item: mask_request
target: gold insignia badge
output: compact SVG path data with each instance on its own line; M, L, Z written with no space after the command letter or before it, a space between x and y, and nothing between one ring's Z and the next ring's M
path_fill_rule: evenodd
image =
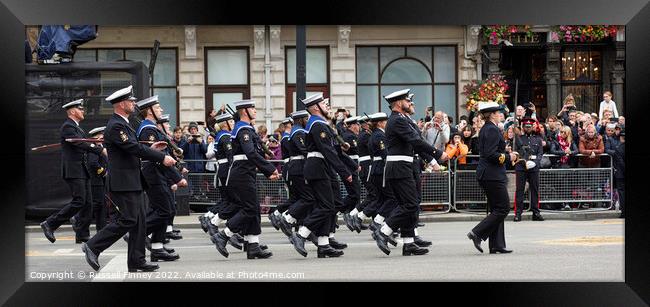
M383 141L380 141L379 145L381 150L384 150L385 149L385 145L384 145Z
M501 154L499 157L499 162L500 164L504 164L505 160L505 154Z
M128 139L128 137L124 131L120 131L120 137L123 142L126 142Z
M306 145L304 143L304 139L303 138L299 138L300 143L303 145Z
M356 140L353 140L353 146L356 147L357 147L357 143Z
M327 135L324 131L320 133L320 137L324 139L325 137L326 139Z
M149 137L150 142L151 141L155 141L155 137L152 133Z
M249 134L244 134L243 136L243 140L247 142L251 139L250 138Z
M231 150L232 148L231 144L226 144L226 146L227 150Z

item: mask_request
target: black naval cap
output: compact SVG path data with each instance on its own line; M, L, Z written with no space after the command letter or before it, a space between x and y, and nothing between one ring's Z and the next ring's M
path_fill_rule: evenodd
M103 133L106 127L107 126L103 126L101 127L97 127L89 131L89 135L92 137L95 136L100 133Z
M130 100L134 101L138 99L137 98L133 96L133 89L132 85L129 85L129 86L116 91L112 94L106 98L106 101L112 104L113 104L126 100Z
M300 119L300 118L309 117L309 113L307 111L303 110L298 110L300 111L296 111L290 114L291 117L294 121Z
M388 119L388 115L386 113L382 112L377 112L379 113L376 113L369 115L369 118L370 122L377 122L381 121L386 120Z
M150 107L159 103L158 95L155 95L148 98L146 98L137 102L136 104L140 110Z
M235 102L233 104L237 110L248 108L255 107L255 101L253 100L243 100Z
M281 122L281 124L285 124L289 123L293 124L293 119L290 117L288 117L284 119Z
M321 103L319 102L330 100L325 98L324 98L322 93L318 93L301 100L305 107L309 107L316 104Z
M217 124L218 123L219 123L227 121L233 119L233 117L232 115L228 113L225 113L220 115L215 118Z
M354 124L358 124L359 122L359 116L353 116L344 120L344 123L348 125Z
M384 97L385 100L390 103L404 99L409 99L410 89L403 89L391 93L385 96Z
M67 103L62 106L63 109L67 110L73 108L77 107L75 108L83 109L83 105L84 99L80 99L70 102Z

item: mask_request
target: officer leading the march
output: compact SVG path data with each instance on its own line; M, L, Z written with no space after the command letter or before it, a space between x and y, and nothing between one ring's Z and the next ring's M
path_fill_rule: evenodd
M481 242L489 238L490 253L509 253L513 250L507 250L504 232L504 221L509 211L509 198L507 188L507 181L505 165L517 160L518 156L516 152L507 153L505 149L505 141L497 125L499 121L499 113L504 107L495 102L479 102L479 112L485 122L479 133L478 145L480 150L480 157L476 172L477 180L487 197L487 204L491 211L489 215L485 218L467 234L468 238L473 241L474 247L482 253Z
M302 101L306 109L311 115L305 128L308 132L306 136L306 145L308 152L304 168L305 179L314 194L315 202L313 210L305 219L297 234L293 233L290 239L296 250L305 257L308 255L303 244L313 231L317 237L318 245L317 255L319 258L330 257L338 257L343 255L343 251L334 249L329 243L329 236L333 220L336 213L332 180L336 178L337 172L341 179L352 183L352 176L347 168L341 161L334 146L335 133L330 126L328 122L330 115L329 99L324 99L321 93L306 98Z
M255 100L243 100L233 104L237 110L240 120L236 123L232 133L233 162L230 167L226 183L227 188L232 190L232 201L240 207L237 213L227 221L225 228L212 237L219 253L227 258L229 254L225 245L235 233L241 233L248 242L247 253L247 259L268 258L272 256L272 252L260 248L259 237L261 233L259 204L257 196L256 178L258 170L271 180L280 180L280 175L273 165L265 160L260 138L251 123L256 117Z
M129 233L127 257L127 264L129 272L142 271L152 271L158 269L158 266L145 262L145 203L143 189L147 187L147 183L143 179L140 158L162 163L166 166L172 166L177 162L172 157L161 152L167 145L163 142L156 142L150 147L139 143L134 129L130 126L128 118L129 114L133 113L136 98L132 96L132 86L118 90L105 99L113 105L114 113L106 125L104 144L109 154L107 182L108 200L119 208L120 215L115 221L105 227L88 241L82 245L82 250L85 254L86 260L95 270L99 270L98 255L112 245L128 232Z
M532 221L544 221L539 209L539 172L541 160L543 156L543 151L542 138L534 131L535 119L528 117L524 117L521 121L523 128L524 134L515 138L515 147L520 155L521 154L522 159L515 164L516 178L516 189L514 205L515 216L514 219L515 222L521 221L521 215L523 211L524 191L526 182L529 182L530 203L533 214Z
M415 229L417 223L418 207L419 207L416 184L413 174L413 157L415 153L429 155L440 161L448 160L446 153L436 149L421 138L419 133L412 128L409 119L406 115L409 113L410 103L409 99L410 89L405 89L388 94L384 97L390 105L392 111L386 127L386 145L388 149L384 174L385 178L385 187L391 188L398 205L387 219L382 227L374 232L374 238L379 248L386 254L390 253L387 242L394 231L400 229L404 244L402 252L403 255L422 255L427 253L428 249L420 247L414 243Z
M90 174L89 166L87 162L87 153L92 152L106 156L107 150L97 147L94 143L80 142L67 142L66 139L71 138L85 138L86 134L79 124L84 118L83 98L68 103L62 106L66 111L68 117L61 127L60 132L62 153L61 160L61 173L63 178L69 187L72 193L72 201L56 213L50 216L44 221L40 225L46 237L50 242L54 243L56 239L54 233L60 226L78 213L80 218L76 221L75 239L78 244L87 241L89 236L89 228L92 217Z

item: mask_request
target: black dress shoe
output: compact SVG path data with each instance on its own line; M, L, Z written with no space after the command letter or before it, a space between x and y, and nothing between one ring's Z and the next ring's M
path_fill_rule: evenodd
M43 231L46 238L52 243L53 243L57 240L56 239L54 235L54 232L47 223L47 221L43 221L40 225Z
M209 221L208 220L207 227L207 231L210 236L212 236L218 232L218 226L217 226L213 224Z
M398 246L397 245L397 241L394 239L396 238L398 234L394 232L389 236L386 236L384 235L386 239L386 242L390 244L394 247ZM373 239L375 239L375 232L373 232L372 235ZM380 228L378 228L378 231L381 232Z
M473 243L476 249L483 253L483 249L481 247L481 238L480 238L472 232L470 231L467 235L468 238L473 241Z
M544 219L541 214L534 214L532 218L533 221L544 221Z
M361 219L358 216L354 215L356 216L351 216L352 226L353 224L354 230L358 233L360 233L362 229L362 223Z
M163 244L169 244L171 242L169 238L165 238L163 241Z
M280 217L279 220L279 227L282 232L288 237L291 237L292 231L292 226L284 217Z
M153 264L145 262L139 265L133 267L129 267L128 270L128 272L135 272L140 271L147 272L151 272L156 270L160 268L159 267L157 264Z
M243 245L245 241L242 236L237 233L236 233L231 237L229 238L228 243L235 248L239 250L241 250L243 249Z
M261 248L259 243L248 243L247 252L247 259L255 259L257 258L261 259L265 259L270 257L273 255L270 251Z
M388 236L384 234L378 229L374 231L372 236L380 250L386 254L387 255L391 254L390 253L390 249L387 245Z
M74 216L72 217L71 217L69 221L70 221L73 231L76 233L78 230L76 217Z
M249 251L248 250L249 243L246 241L244 241L243 246L243 251L245 252ZM264 244L259 244L260 249L263 250L267 250L268 248L268 246Z
M510 253L514 252L512 250L502 249L490 249L490 254L501 253Z
M293 232L289 238L289 239L292 244L297 252L304 257L308 256L307 255L307 252L304 245L306 239L302 237L298 234Z
M429 250L425 248L423 248L414 243L407 243L403 245L403 250L402 252L403 256L418 255L422 255L426 254L430 251Z
M180 235L181 231L180 229L174 228L173 227L172 232Z
M334 257L339 257L341 256L345 253L341 250L336 249L329 245L326 245L322 246L318 246L317 253L317 257L319 258Z
M521 215L515 215L514 219L513 220L514 222L518 222L522 220Z
M179 240L183 238L182 236L178 234L173 232L174 231L170 231L165 233L165 238L171 239L174 240Z
M170 253L168 252L164 249L152 249L151 251L150 258L152 262L163 261L172 261L176 260L180 258L178 254L174 253Z
M329 245L333 248L339 250L340 250L344 249L348 247L347 244L338 241L334 238L329 238Z
M432 243L433 242L422 239L420 236L415 236L414 239L414 243L418 246L423 247L427 247L432 245Z
M98 262L98 255L95 254L86 244L87 243L82 243L82 244L81 248L83 253L85 254L85 258L87 262L95 271L99 270L100 266Z
M350 213L343 213L343 218L346 225L349 230L353 232L355 231L354 220L353 222L353 217L348 214Z
M176 251L172 248L168 248L163 246L163 249L167 252L171 254L174 254L175 252Z
M224 231L221 231L211 237L211 241L215 244L216 248L221 255L227 258L229 255L229 253L226 248L226 245L229 240L229 238L225 235Z
M209 222L208 218L202 215L199 215L198 219L200 223L202 230L207 233L208 231L208 222Z
M374 232L375 230L376 232L376 230L381 228L381 224L378 223L373 220L370 224L369 227L370 230Z
M90 237L75 237L75 243L77 244L84 243L88 241Z
M359 220L360 224L359 225L361 230L368 230L369 228L368 226L363 224L361 220L360 222L360 218Z
M271 224L276 230L280 230L279 222L278 218L281 216L277 216L273 213L276 211L271 211L268 216L269 220L270 220Z

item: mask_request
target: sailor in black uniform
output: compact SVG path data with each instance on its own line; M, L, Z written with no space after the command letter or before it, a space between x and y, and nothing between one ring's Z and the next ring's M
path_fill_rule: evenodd
M343 181L347 194L343 200L344 206L343 217L347 227L352 231L356 231L357 227L355 224L356 219L349 214L360 205L361 186L359 172L361 168L359 164L359 145L358 138L360 131L359 116L354 116L344 120L344 124L348 127L347 128L342 135L343 140L350 145L346 153L349 158L354 161L353 165L354 169L350 169L354 180L350 183Z
M99 270L98 255L112 245L128 232L129 234L127 264L129 272L134 272L138 270L151 271L158 269L157 265L147 263L145 259L145 202L143 188L147 188L147 184L143 177L140 158L147 160L161 163L168 167L175 165L176 160L160 151L166 147L166 142L154 142L151 147L139 143L135 131L129 124L128 115L134 112L135 99L132 95L132 85L114 93L105 99L113 105L114 113L109 120L104 133L104 144L108 152L108 173L106 183L109 201L118 207L120 214L117 220L106 226L88 241L82 245L82 250L85 254L86 260L95 270Z
M289 138L292 129L293 121L292 117L286 117L281 123L284 128L280 141L281 152L283 161L284 161L282 169L282 177L288 190L290 190L290 182L288 177L288 173L290 158L293 154L291 151ZM297 195L294 193L289 193L288 199L281 204L277 206L274 210L270 211L268 217L272 225L276 230L280 230L281 216L289 207L289 206L297 201Z
M366 191L366 196L363 201L358 204L358 206L351 210L349 214L352 218L352 224L357 232L367 229L367 226L363 225L362 220L357 216L372 200L376 198L376 192L373 186L367 181L369 169L372 162L372 157L369 152L368 145L371 134L371 131L369 127L369 117L366 115L359 117L358 121L360 124L360 130L358 138L359 163L361 168L359 175L360 180Z
M221 255L227 258L229 254L226 248L226 244L235 233L241 233L247 243L247 259L268 258L272 256L271 252L260 247L259 236L261 232L260 221L260 213L256 183L257 169L271 180L280 180L280 175L273 165L264 159L264 152L261 146L261 140L251 123L256 117L255 100L243 100L233 104L238 112L239 119L236 123L232 133L233 162L230 167L225 183L234 203L239 206L239 210L226 222L226 227L212 237L217 249Z
M490 253L509 253L513 250L506 250L504 230L504 221L510 209L505 165L519 159L516 152L506 153L505 148L505 143L503 135L497 125L499 121L499 113L504 107L494 102L479 102L479 111L485 122L479 133L478 145L480 150L480 156L476 174L478 182L485 193L487 198L487 204L491 210L490 214L471 230L467 235L469 239L473 241L474 247L482 253L481 242L489 238Z
M437 160L442 161L447 160L447 155L443 152L436 149L422 139L418 133L413 129L407 116L409 112L410 102L408 98L410 90L404 89L390 94L384 97L389 103L392 111L386 127L386 145L388 149L384 174L385 180L384 185L392 190L398 205L386 220L382 227L374 232L373 236L378 246L384 253L389 254L390 250L387 245L393 232L399 229L403 242L402 255L422 255L427 253L428 249L420 247L414 243L414 230L416 226L419 205L415 180L413 176L413 157L416 152L424 157L431 156Z
M60 129L60 139L62 151L61 162L61 173L63 178L72 192L72 201L40 224L46 237L50 242L54 243L56 239L54 233L63 223L67 222L74 216L79 213L75 227L75 239L76 243L86 242L89 237L89 228L92 217L92 201L90 177L90 171L87 159L87 153L92 152L98 155L100 154L107 155L107 151L93 143L83 142L69 142L65 139L74 138L86 138L86 133L78 124L84 120L83 98L63 105L68 117Z
M304 245L305 241L313 231L317 237L318 249L317 254L319 258L328 257L337 257L343 255L343 251L332 248L329 243L329 236L333 220L336 213L334 194L332 190L332 180L338 172L341 179L352 183L352 176L348 169L341 161L334 146L334 138L335 134L328 122L330 109L328 99L324 99L322 94L316 94L302 100L306 109L311 115L306 127L308 132L305 140L308 153L304 168L305 178L313 193L316 201L313 210L305 219L297 234L293 233L290 239L297 251L306 258L307 254Z

